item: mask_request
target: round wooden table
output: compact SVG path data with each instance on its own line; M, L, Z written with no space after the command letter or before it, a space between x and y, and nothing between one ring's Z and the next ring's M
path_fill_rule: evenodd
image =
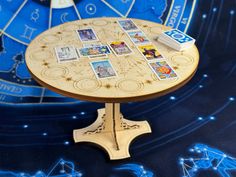
M181 52L179 52L157 41L157 39L161 32L170 28L153 22L135 19L132 19L135 23L146 35L149 39L159 50L164 55L165 59L171 66L177 74L178 78L163 80L159 80L155 73L148 67L148 62L133 43L116 21L122 18L97 18L95 19L87 19L66 23L46 31L34 39L28 47L26 53L26 64L33 78L44 87L63 95L81 100L105 103L105 109L98 109L98 118L93 124L85 128L76 130L73 133L75 142L90 142L98 144L107 151L111 159L120 159L130 157L129 150L129 145L134 138L142 134L151 132L151 129L147 121L131 121L124 118L120 111L120 103L146 100L164 95L173 91L179 88L188 82L193 76L196 71L199 60L199 54L196 45L190 48ZM76 29L93 28L102 45L112 41L125 41L133 51L133 55L121 56L117 57L114 53L108 55L108 59L112 64L118 76L104 79L97 79L90 65L90 61L95 61L104 60L104 58L81 58L77 61L58 63L54 49L55 46L72 45L78 48L82 48L83 44L77 36Z

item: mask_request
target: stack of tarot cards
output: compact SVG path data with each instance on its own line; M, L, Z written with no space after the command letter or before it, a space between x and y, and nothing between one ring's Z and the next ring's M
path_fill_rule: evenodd
M195 39L194 39L188 35L177 29L173 29L166 31L161 34L158 39L161 43L163 43L168 46L176 50L181 51L190 47L194 45L195 41Z

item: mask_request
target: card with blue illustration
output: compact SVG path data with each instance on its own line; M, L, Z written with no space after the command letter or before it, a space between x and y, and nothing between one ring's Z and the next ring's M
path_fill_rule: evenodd
M118 20L118 22L122 29L126 31L137 30L138 30L138 28L132 20L128 19L123 19L125 20Z
M85 42L98 41L98 38L95 32L92 28L88 28L86 29L80 29L76 31L78 35L78 36L82 42Z
M83 46L85 48L94 47L98 47L103 45L99 42L100 43L84 43ZM96 58L107 58L107 56L105 53L104 55L99 55L91 56L87 57L91 59Z
M139 30L137 31L133 31L127 32L128 35L132 41L135 45L138 45L150 42L148 38L146 36L143 31Z
M84 57L90 57L97 56L106 55L111 53L109 47L106 45L102 45L100 46L93 46L89 47L81 48L79 50L80 55Z
M97 78L97 79L101 79L114 77L117 76L117 75L110 61L108 60L102 60L98 61L90 62L90 64Z
M164 33L166 36L175 41L181 44L188 43L195 42L195 39L194 39L188 35L177 29L171 29L173 30L165 31Z

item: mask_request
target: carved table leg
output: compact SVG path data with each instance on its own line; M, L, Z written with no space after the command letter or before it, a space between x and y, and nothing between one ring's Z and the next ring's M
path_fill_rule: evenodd
M131 121L123 118L123 116L120 112L120 103L105 103L105 109L98 109L98 117L94 123L87 127L78 130L74 130L73 135L75 142L91 142L99 145L107 151L109 155L111 160L127 158L130 157L129 150L129 146L132 140L136 137L143 134L147 133L151 133L150 127L147 121Z

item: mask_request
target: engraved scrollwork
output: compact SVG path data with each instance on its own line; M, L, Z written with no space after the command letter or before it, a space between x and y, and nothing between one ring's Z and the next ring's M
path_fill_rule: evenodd
M86 135L90 135L94 134L101 133L101 130L102 132L105 128L105 113L102 117L102 122L96 129L92 130L90 130L83 133Z

